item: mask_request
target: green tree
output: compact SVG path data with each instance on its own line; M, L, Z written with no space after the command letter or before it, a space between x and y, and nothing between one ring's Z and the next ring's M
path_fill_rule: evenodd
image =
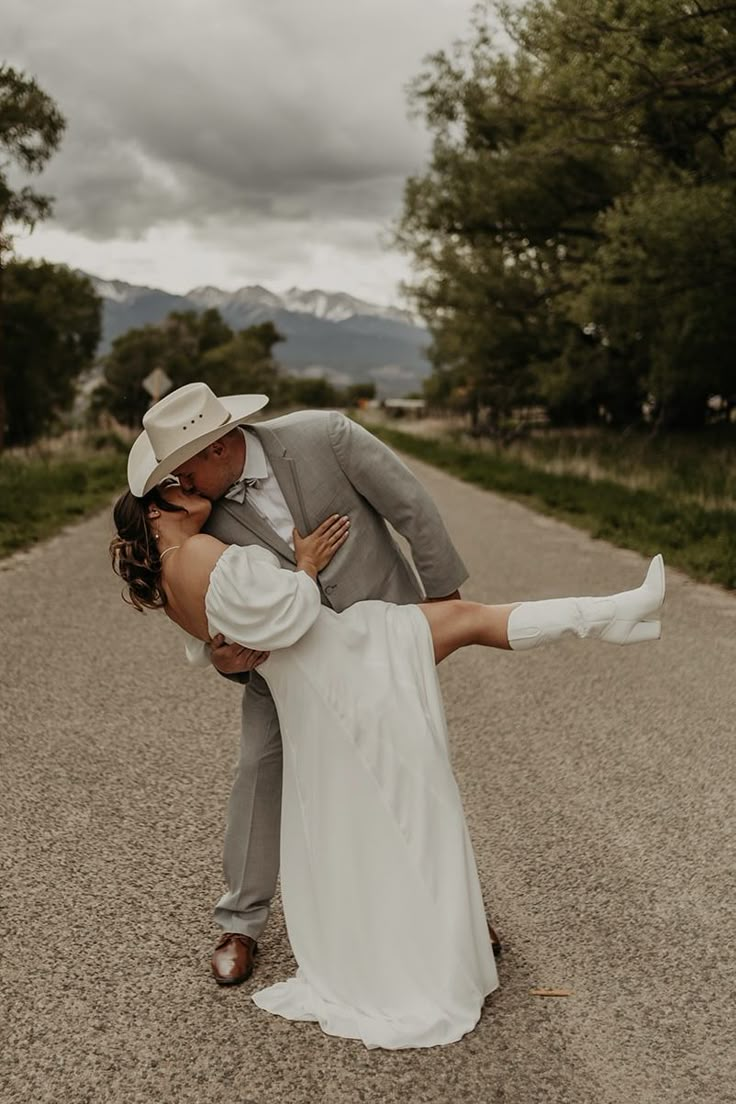
M43 262L11 261L5 271L4 383L6 400L7 440L9 444L26 444L54 425L59 416L73 404L78 377L91 367L100 335L101 303L89 280L72 272L67 267Z
M732 299L736 270L736 199L733 131L736 124L736 7L639 0L631 4L582 2L530 5L509 18L520 47L534 50L549 75L549 103L566 123L559 140L585 148L605 140L624 171L615 199L600 210L593 225L598 239L589 256L567 271L569 317L585 330L590 349L570 372L571 387L584 394L592 388L614 421L634 421L645 397L654 401L659 425L692 426L703 424L709 395L736 393Z
M289 399L298 406L308 408L328 408L342 405L343 397L336 387L322 376L314 377L291 377L289 381Z
M65 127L65 121L53 100L43 92L34 79L3 63L0 67L0 451L4 444L8 414L5 390L9 360L3 350L5 283L5 270L12 247L12 226L17 225L31 229L39 220L49 216L52 200L25 185L18 188L10 185L10 170L19 169L27 173L39 173L59 144Z
M561 418L584 419L603 407L610 419L622 422L638 417L642 398L651 394L673 424L685 409L703 419L708 388L733 386L725 363L732 343L726 308L733 280L734 164L736 112L736 5L688 5L670 0L555 0L494 7L515 45L512 53L496 48L483 13L476 16L468 43L431 57L413 86L412 103L434 136L429 169L408 181L396 241L412 255L419 276L410 289L431 331L436 393L463 394L472 410L485 402L501 415L523 395L538 391ZM698 214L714 196L719 217L706 218L707 232L696 249L699 293L688 270ZM666 320L659 307L643 326L640 291L654 282L671 307ZM715 325L716 333L695 347L695 334ZM708 271L708 252L719 261ZM654 253L641 265L642 249Z
M375 382L358 382L347 386L345 393L345 397L347 404L351 406L355 405L362 400L370 400L375 399L377 390Z
M152 399L143 387L143 381L155 368L162 368L168 372L170 350L164 328L160 326L147 325L127 331L114 340L111 351L103 358L103 380L92 396L91 412L94 416L105 412L110 414L123 425L138 427Z
M200 367L206 354L234 339L234 332L225 322L217 309L211 308L200 314L193 310L170 313L162 324L165 358L161 365L177 386L199 379Z
M284 340L272 322L268 321L239 331L231 340L210 350L202 359L202 378L219 394L260 393L268 394L272 402L279 403L284 385L273 353L274 345Z
M533 398L536 369L551 362L571 338L571 325L557 300L566 287L567 267L588 256L597 237L593 224L597 212L612 199L617 187L611 153L606 147L570 148L551 138L550 123L537 108L542 81L537 60L521 51L513 59L497 52L483 22L474 23L474 41L462 52L435 55L413 86L412 102L434 135L431 163L425 175L408 180L397 240L412 255L423 278L409 288L434 338L429 354L438 373L449 374L455 390L462 392L475 421L486 406L492 425L507 415L513 405Z
M270 321L235 333L214 308L200 314L193 311L171 313L161 324L132 329L116 339L110 352L104 359L104 381L94 394L93 412L107 411L125 425L138 426L152 400L141 384L154 368L163 368L175 388L198 379L208 383L217 394L265 392L277 402L282 384L272 348L283 339Z
M642 396L651 395L659 425L686 428L702 426L710 395L736 396L736 311L732 308L736 289L736 219L734 215L734 193L730 183L694 186L687 176L681 181L663 180L633 192L611 207L599 220L604 240L581 275L580 290L572 299L572 311L581 323L595 318L598 332L639 377Z

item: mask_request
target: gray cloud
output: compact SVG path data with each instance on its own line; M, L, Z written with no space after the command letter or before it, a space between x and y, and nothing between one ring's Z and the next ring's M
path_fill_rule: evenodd
M470 3L442 0L315 0L128 0L124 6L97 0L3 0L3 38L7 60L30 71L57 101L70 122L63 146L42 176L42 187L56 195L56 221L63 228L93 239L135 238L156 227L185 222L203 233L234 225L246 229L264 221L279 226L361 219L376 225L397 213L403 179L423 162L427 137L406 118L404 88L427 52L448 45L467 28Z

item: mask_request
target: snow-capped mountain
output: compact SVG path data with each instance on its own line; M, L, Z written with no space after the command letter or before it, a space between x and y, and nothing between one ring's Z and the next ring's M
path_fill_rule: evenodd
M269 309L278 309L282 307L282 300L278 295L259 285L243 287L234 292L225 292L218 288L211 286L198 287L188 292L186 298L193 303L206 309L213 308L221 310L234 304L243 305L251 305L255 307L265 307Z
M413 325L417 323L410 312L393 307L376 305L342 292L327 292L317 289L305 290L294 287L281 294L275 293L259 285L243 286L235 292L226 292L212 286L198 287L187 293L186 298L203 307L215 307L222 310L233 304L257 306L306 314L332 322L341 322L356 316L383 318Z
M92 282L95 291L102 299L122 303L130 303L142 294L152 289L137 287L118 280L105 280L77 270L79 274L87 276Z
M404 395L418 389L430 370L425 353L429 335L409 312L395 307L374 305L342 292L292 288L281 295L257 284L229 292L210 286L199 286L183 296L118 280L106 280L87 274L104 303L101 353L108 351L114 339L129 329L160 322L172 311L218 309L229 326L237 330L271 319L285 340L276 347L277 358L289 372L315 374L322 373L340 385L357 380L375 380L380 396Z
M416 325L416 320L408 311L388 306L379 306L340 292L329 293L315 289L307 291L292 287L281 297L285 309L297 312L309 313L331 321L339 322L355 316L376 317Z
M306 290L294 287L279 295L260 285L248 285L231 292L209 285L194 288L183 296L175 295L176 299L185 299L204 309L215 308L222 310L233 305L279 309L307 314L332 322L341 322L356 316L383 318L411 325L421 325L418 319L407 310L390 306L382 306L365 301L343 292L328 292L318 289ZM159 295L172 294L144 286L132 285L120 280L107 280L85 273L92 282L96 292L105 300L129 305L152 294Z

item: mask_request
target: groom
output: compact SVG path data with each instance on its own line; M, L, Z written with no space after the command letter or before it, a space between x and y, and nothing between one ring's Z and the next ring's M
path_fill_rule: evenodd
M403 463L371 434L338 412L302 411L250 425L251 415L268 403L267 396L232 396L217 398L205 383L192 383L174 391L150 408L143 420L144 430L131 452L128 474L131 491L140 497L169 473L177 477L184 490L205 496L215 504L205 530L227 544L260 545L276 553L283 567L295 569L292 529L306 535L331 514L347 515L351 521L350 537L318 579L323 603L339 612L364 599L380 599L400 604L456 598L468 574L448 535L432 499ZM282 756L278 717L266 683L255 670L267 657L217 638L197 654L190 648L189 661L212 663L222 674L245 682L239 764L230 799L224 849L224 874L228 889L215 907L215 918L224 930L211 961L215 980L222 985L239 984L251 975L258 940L266 924L278 877ZM390 533L386 522L408 540L421 585Z

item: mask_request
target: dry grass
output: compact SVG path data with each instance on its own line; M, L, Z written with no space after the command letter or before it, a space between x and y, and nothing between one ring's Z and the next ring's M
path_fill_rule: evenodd
M736 437L733 426L705 438L639 438L608 434L563 434L551 430L507 448L447 433L438 437L427 436L420 422L411 423L411 431L373 422L368 426L390 445L488 489L522 500L537 510L562 518L602 539L649 554L661 551L670 564L681 567L695 578L736 589Z
M108 504L116 491L124 486L128 441L114 433L91 434L75 433L37 443L26 449L14 449L0 455L0 556L5 556L49 537L71 523Z
M491 457L516 460L526 466L547 474L561 476L569 475L595 482L608 481L630 489L659 493L671 500L708 509L736 510L736 426L723 425L704 433L653 437L648 433L619 433L599 429L539 430L504 447L490 439L473 437L468 431L467 419L456 416L415 419L374 418L371 411L371 422L406 434L451 442L463 448Z

